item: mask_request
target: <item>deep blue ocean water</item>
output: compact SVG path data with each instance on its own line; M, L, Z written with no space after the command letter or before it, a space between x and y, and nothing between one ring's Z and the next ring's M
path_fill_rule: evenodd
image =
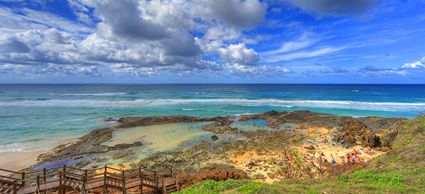
M425 85L280 85L276 84L246 85L214 85L210 84L202 85L99 85L72 85L68 84L48 85L13 85L0 85L0 152L34 149L47 149L54 145L65 142L78 137L95 128L111 125L101 119L108 117L167 115L217 116L221 115L232 115L256 113L272 110L284 111L303 110L308 110L341 115L399 117L413 118L425 112Z

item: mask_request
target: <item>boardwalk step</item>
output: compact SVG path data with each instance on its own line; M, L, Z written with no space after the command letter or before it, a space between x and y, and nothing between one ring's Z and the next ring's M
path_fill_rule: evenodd
M34 192L33 190L38 186L34 186L36 181L40 181L38 178L43 176L39 174L44 172L44 179L48 179L47 183L42 181L39 186L42 191L56 192L61 187L72 193L81 192L83 188L86 189L109 187L114 190L120 191L125 189L136 188L142 186L144 191L155 193L163 189L163 185L166 192L167 193L178 191L178 186L175 182L175 178L174 174L165 174L161 171L158 175L158 171L141 171L141 168L130 171L123 171L105 166L104 172L93 172L93 170L85 170L64 166L63 171L55 169L44 169L44 171L33 172L33 177L26 179L24 183L32 183L23 188L21 179L17 179L13 177L5 177L4 179L0 179L0 194L11 194L15 192L13 188L16 188L18 193L28 194ZM17 180L17 182L12 182L9 180ZM46 177L46 172L50 173ZM37 180L33 178L37 175ZM94 170L98 171L99 169Z
M167 185L165 186L166 192L167 193L169 193L178 191L177 185L175 184L169 184L171 185Z
M0 193L4 194L2 193L8 194L13 192L9 189L4 189L0 191L2 192Z

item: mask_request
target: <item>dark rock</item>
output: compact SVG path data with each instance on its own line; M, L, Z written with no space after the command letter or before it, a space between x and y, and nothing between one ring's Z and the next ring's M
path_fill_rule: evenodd
M309 146L304 146L304 149L313 150L316 148L312 145L307 145Z
M79 156L75 158L73 159L75 160L81 159L85 156Z
M214 118L205 118L186 116L152 116L150 117L126 117L118 119L119 124L120 122L119 128L124 128L138 126L156 125L159 124L175 123L182 122L193 122L210 121L214 121L218 119Z
M247 165L248 168L250 169L254 167L255 166L257 165L252 161L250 161Z
M374 131L390 129L395 129L401 127L406 119L398 118L392 118L374 117L363 117L365 118L360 118L361 121L372 130Z
M185 161L182 159L175 159L174 162L177 163L181 163Z
M280 114L280 112L273 110L271 111L269 111L262 114L269 116L274 116Z
M217 135L212 135L211 138L214 142L215 141L219 139Z
M103 121L106 122L112 122L117 121L117 119L110 117L106 117L108 118L104 118Z
M141 142L134 142L136 143L128 144L118 144L109 148L112 150L121 150L126 149L132 147L136 147L141 146L144 144Z

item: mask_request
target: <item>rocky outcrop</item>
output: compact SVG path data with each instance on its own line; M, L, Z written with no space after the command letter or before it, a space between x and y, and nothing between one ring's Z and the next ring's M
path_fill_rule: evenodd
M381 146L387 147L391 147L393 142L395 141L399 133L399 131L392 129L387 129L380 134Z
M59 160L64 159L68 157L72 157L86 154L101 153L105 153L109 151L108 146L104 145L100 145L104 142L112 138L112 133L115 129L113 127L107 128L97 129L82 137L77 141L66 144L61 145L46 153L40 155L38 158L39 161L46 161Z
M214 121L221 120L218 118L205 118L186 116L153 116L149 117L126 117L118 119L119 124L118 128L124 128L138 126L156 125L161 124L175 123L182 122L195 122L210 121Z
M239 130L237 128L231 127L232 126L225 124L227 125L217 124L212 124L203 127L204 130L212 132L218 134L226 134L224 133L232 134L237 133Z
M40 162L46 162L58 160L73 160L86 166L91 167L108 164L106 160L90 160L90 158L120 158L124 161L128 161L138 165L143 165L151 169L174 168L186 173L196 172L206 164L212 161L226 163L228 154L240 154L248 150L255 150L259 153L266 153L272 150L282 150L292 145L296 146L305 144L304 149L310 152L314 152L316 148L312 145L325 141L331 143L343 143L347 145L359 144L365 146L376 147L383 144L388 145L394 140L394 133L381 133L378 137L377 133L384 128L397 126L401 119L390 119L375 117L357 118L305 111L284 112L270 111L265 113L248 115L205 118L200 117L180 116L125 117L118 120L116 126L95 130L74 142L62 145L39 157ZM204 130L212 132L211 136L187 148L154 153L145 158L131 157L146 146L145 142L130 142L113 146L108 146L104 143L111 139L114 131L129 127L185 122L201 122L204 121L212 121L213 123L203 127ZM265 130L243 131L230 125L233 121L250 119L264 119L273 130ZM315 139L305 134L309 131L316 132L321 127L328 129L324 138ZM289 132L281 126L289 123L294 125L293 132ZM91 161L90 165L85 160Z
M393 118L373 117L365 117L363 118L359 118L367 127L374 131L384 130L391 129L395 129L399 128L404 124L402 123L408 119L397 118Z
M396 126L403 120L393 118L389 119L377 117L370 117L359 119L347 116L340 116L328 114L311 112L309 111L304 111L284 112L270 111L261 114L253 115L247 115L241 116L240 120L255 119L264 119L268 121L268 125L272 127L278 126L284 123L295 123L305 127L323 127L331 129L337 129L334 140L339 143L350 145L360 144L360 145L372 147L376 147L380 146L380 139L368 125L374 126L374 128L379 130L391 126ZM364 121L368 121L367 125Z
M205 180L213 180L220 181L230 179L245 179L249 178L247 174L242 170L234 168L233 166L223 165L214 165L200 169L198 172L191 174L178 174L177 177L179 184L181 188L184 188L193 184L204 181Z
M342 138L344 144L354 145L355 144L359 144L363 146L372 147L376 147L380 146L380 140L371 129L368 128L364 123L357 119L350 117L346 117L342 123L343 123L342 130L342 134L341 138Z

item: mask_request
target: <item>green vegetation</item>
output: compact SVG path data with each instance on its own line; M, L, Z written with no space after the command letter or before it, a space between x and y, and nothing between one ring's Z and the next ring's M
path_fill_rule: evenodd
M245 194L258 193L325 193L323 192L332 193L419 193L425 191L425 190L405 183L405 179L402 175L394 173L390 173L376 174L368 172L356 172L352 175L342 176L320 180L288 180L278 183L271 184L261 183L250 180L238 180L218 181L208 180L194 185L180 192L183 194L197 194L204 193L208 194L225 193Z
M406 122L401 129L397 129L398 135L392 146L393 149L386 154L372 161L368 166L356 169L336 177L326 178L322 180L285 180L281 182L272 184L261 183L250 180L238 180L216 181L208 180L194 185L180 192L183 194L197 194L204 193L208 194L223 193L239 193L243 194L256 193L265 193L269 194L278 193L338 193L425 193L425 115L416 119Z

